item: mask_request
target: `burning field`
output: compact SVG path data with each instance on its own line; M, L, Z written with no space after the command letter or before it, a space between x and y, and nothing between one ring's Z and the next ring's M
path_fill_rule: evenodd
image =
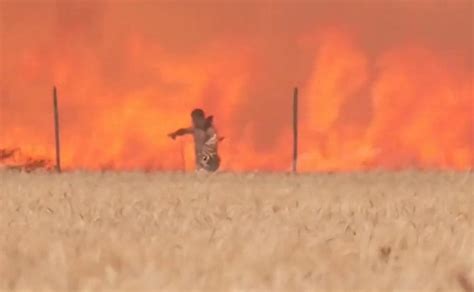
M220 146L222 168L228 171L288 171L291 165L291 95L295 85L300 91L300 171L335 171L414 168L466 170L474 166L473 63L472 0L443 1L432 0L390 1L209 1L197 0L167 1L49 0L26 1L2 0L0 4L0 151L22 150L23 156L7 160L0 159L0 164L29 167L54 160L54 144L52 88L58 86L63 166L67 169L110 170L189 170L193 168L192 142L173 143L166 136L171 130L189 125L189 113L195 107L201 107L215 116L218 129L226 139Z
M273 174L220 174L204 177L182 174L150 173L90 173L74 172L61 175L5 171L0 173L0 291L461 291L472 291L474 276L473 175L467 172L376 172L345 174L293 175Z

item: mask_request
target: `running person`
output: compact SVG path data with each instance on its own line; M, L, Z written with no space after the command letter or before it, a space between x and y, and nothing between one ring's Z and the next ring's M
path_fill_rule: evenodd
M179 129L176 131L169 134L168 136L174 140L176 137L191 134L193 135L195 145L195 149L196 171L203 170L210 172L214 172L217 171L220 165L220 158L218 155L218 145L219 139L215 128L213 124L213 117L211 116L206 117L204 111L201 109L196 109L191 112L192 123L192 127Z

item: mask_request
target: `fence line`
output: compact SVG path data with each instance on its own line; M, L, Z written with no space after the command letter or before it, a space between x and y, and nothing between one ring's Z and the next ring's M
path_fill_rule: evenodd
M61 162L60 153L61 155L60 146L60 137L59 118L58 105L57 90L55 85L53 88L53 100L54 120L55 138L55 142L56 162L56 170L61 173Z
M293 103L293 157L292 172L295 173L297 172L298 148L298 88L296 87L294 88Z

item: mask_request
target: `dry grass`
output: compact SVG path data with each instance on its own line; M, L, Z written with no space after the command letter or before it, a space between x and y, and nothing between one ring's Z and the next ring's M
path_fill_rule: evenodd
M474 256L473 245L473 173L420 173L416 172L318 175L308 176L222 174L211 177L173 174L107 173L73 173L61 175L0 172L0 290L5 291L365 291L467 291L472 288Z

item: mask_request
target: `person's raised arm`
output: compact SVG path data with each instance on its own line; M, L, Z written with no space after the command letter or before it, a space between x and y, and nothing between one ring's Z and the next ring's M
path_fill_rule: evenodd
M188 134L192 134L194 131L195 130L191 127L187 128L183 128L179 129L176 131L169 134L167 135L171 138L174 139L179 136L187 135Z

